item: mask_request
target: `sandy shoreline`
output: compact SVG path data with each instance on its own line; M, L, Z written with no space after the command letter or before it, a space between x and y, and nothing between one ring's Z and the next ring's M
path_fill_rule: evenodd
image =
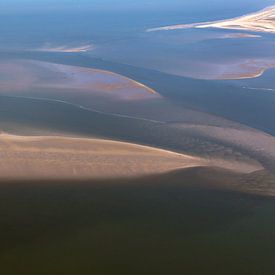
M151 147L128 143L108 140L77 138L51 136L38 136L32 137L1 134L0 141L1 157L2 161L0 165L0 179L56 179L73 178L77 179L94 178L129 177L160 173L170 171L175 169L191 167L203 165L203 161L198 158L176 153L169 151Z
M2 133L0 136L0 145L2 162L0 165L0 179L8 179L12 180L23 179L66 179L111 178L134 177L148 175L159 174L180 169L195 167L210 166L219 167L242 173L248 173L262 169L262 167L252 163L233 161L222 159L205 159L162 149L130 143L117 141L100 139L76 138L57 136L19 136Z
M167 26L156 28L147 29L147 32L158 31L165 31L181 29L198 28L215 28L236 30L240 30L257 32L268 33L275 33L275 23L274 19L275 13L275 6L271 6L257 12L242 16L231 19L228 19L210 22L204 22L188 24L183 24Z

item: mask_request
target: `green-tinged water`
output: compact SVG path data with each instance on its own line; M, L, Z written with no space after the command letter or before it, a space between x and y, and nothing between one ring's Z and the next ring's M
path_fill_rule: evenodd
M183 172L175 174L125 181L101 183L73 183L67 182L57 183L13 184L1 186L0 257L1 274L114 274L274 274L275 270L274 254L275 250L275 221L274 217L275 203L273 199L232 192L210 189L197 186L196 182L202 184L202 180L192 172Z

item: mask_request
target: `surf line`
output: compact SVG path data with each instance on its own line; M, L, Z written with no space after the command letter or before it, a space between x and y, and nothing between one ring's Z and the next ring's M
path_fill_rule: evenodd
M166 122L162 121L155 120L151 119L141 118L133 116L131 116L115 113L104 112L93 108L89 108L82 105L75 104L70 102L56 99L45 98L41 97L42 98L23 96L18 96L4 95L0 95L9 98L26 99L38 101L50 102L55 103L60 103L64 104L77 108L87 111L92 112L99 114L116 117L130 119L149 122L157 124L166 124Z

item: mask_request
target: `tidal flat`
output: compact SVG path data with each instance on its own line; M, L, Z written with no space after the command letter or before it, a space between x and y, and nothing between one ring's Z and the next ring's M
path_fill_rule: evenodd
M139 274L275 275L274 253L275 249L275 148L274 37L273 32L259 31L263 24L273 27L273 9L262 13L254 13L274 4L271 0L232 1L228 2L212 0L194 1L166 0L138 1L120 0L66 1L3 0L0 4L0 231L0 275L18 275ZM210 22L216 26L218 19L225 28L209 26L150 32L145 31L162 26L175 26L197 22ZM247 15L237 22L241 15Z

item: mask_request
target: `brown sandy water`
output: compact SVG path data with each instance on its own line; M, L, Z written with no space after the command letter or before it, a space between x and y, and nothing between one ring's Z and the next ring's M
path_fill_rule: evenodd
M0 216L1 239L0 257L1 271L5 274L97 274L178 274L186 273L193 274L238 274L272 274L274 270L274 239L275 225L273 217L275 206L273 199L236 192L226 191L221 187L211 187L213 182L200 174L207 173L217 179L221 177L226 181L235 176L222 171L212 170L189 169L158 176L124 180L94 181L78 181L2 182L0 186Z

